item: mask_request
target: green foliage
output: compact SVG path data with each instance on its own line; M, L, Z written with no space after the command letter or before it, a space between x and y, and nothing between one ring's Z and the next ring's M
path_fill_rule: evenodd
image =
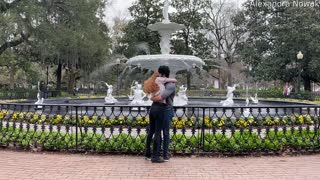
M311 130L280 130L282 131L269 130L259 135L257 133L246 130L241 130L243 131L232 132L231 136L219 133L212 133L206 132L203 137L199 134L191 136L182 134L177 134L175 133L171 135L170 151L177 153L195 153L201 146L204 152L214 152L224 154L236 154L258 152L283 152L287 150L294 150L298 151L303 150L315 150L319 148L318 138L319 138L318 132ZM129 134L123 133L106 137L102 134L96 133L79 133L77 139L75 133L68 133L53 131L38 131L9 127L7 128L2 127L0 130L0 145L8 146L14 143L15 145L24 149L35 148L40 148L43 150L53 150L57 151L73 150L77 148L80 150L102 152L144 153L145 147L146 135L142 134L135 136Z
M243 16L240 26L247 32L248 36L246 40L241 46L240 54L246 63L252 65L253 69L253 74L256 79L263 80L282 80L287 82L296 81L300 70L301 71L306 90L311 90L310 81L319 82L319 72L314 70L319 66L320 59L319 52L320 42L317 34L320 34L319 21L319 8L317 7L275 6L262 6L260 7L251 5L251 1L246 1L243 12L238 16ZM304 57L301 62L297 62L296 56L299 50L304 53ZM264 3L272 3L272 0L268 0ZM293 0L287 2L293 4Z
M79 78L80 74L80 70L88 72L99 65L109 53L110 46L109 29L103 21L103 12L106 0L78 0L60 1L56 0L42 1L33 0L27 1L21 1L17 0L11 3L10 10L2 9L6 12L0 15L1 23L0 30L0 56L4 50L8 49L7 44L14 48L14 52L17 57L15 60L21 62L28 62L32 61L40 64L53 65L64 64L64 67L67 67L66 77L69 90L74 87L75 80ZM33 76L35 75L29 68L26 72ZM57 81L60 85L60 80Z
M116 47L116 52L124 55L129 58L135 55L140 54L146 54L149 50L151 54L157 54L160 52L159 43L160 42L158 33L147 29L148 25L161 21L162 15L160 7L161 3L157 0L137 0L129 9L130 13L133 18L124 29L125 36L120 39L120 43L118 47Z
M175 53L178 54L195 55L201 58L210 58L211 56L212 45L208 39L206 38L204 33L202 30L204 27L202 22L203 20L203 15L200 10L201 10L201 1L189 0L173 0L171 6L177 10L172 15L171 21L181 24L185 25L185 29L175 34L176 38L172 40L173 47L172 47Z

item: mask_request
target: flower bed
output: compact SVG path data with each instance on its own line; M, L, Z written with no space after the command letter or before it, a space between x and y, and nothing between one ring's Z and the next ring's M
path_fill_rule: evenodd
M205 116L204 118L200 117L196 118L195 116L185 117L173 117L171 125L172 127L177 129L188 128L198 128L202 127L207 128L221 128L225 127L228 128L232 127L241 128L253 127L262 126L273 126L312 125L319 120L317 116L295 114L290 116L277 116L273 117L269 116L263 117L256 117L250 116L246 118L244 117L229 117L229 118L225 116L221 117L213 117ZM117 126L146 127L149 123L149 116L139 116L135 117L127 116L118 116L114 117L102 116L93 115L95 116L78 115L78 121L80 126L93 126L98 127L105 126L103 127ZM26 112L15 112L9 113L9 111L3 110L0 113L0 120L14 121L18 121L41 124L49 124L56 125L61 124L76 125L76 115L51 115L41 114L30 112L24 113Z

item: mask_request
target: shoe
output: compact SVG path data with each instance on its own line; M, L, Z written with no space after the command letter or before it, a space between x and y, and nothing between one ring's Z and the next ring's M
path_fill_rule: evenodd
M146 155L145 160L150 161L151 161L151 157L147 157Z
M161 158L152 158L151 161L153 163L161 163L165 162L163 158L159 157Z
M163 158L165 162L168 162L170 158L169 156L164 156L164 158Z

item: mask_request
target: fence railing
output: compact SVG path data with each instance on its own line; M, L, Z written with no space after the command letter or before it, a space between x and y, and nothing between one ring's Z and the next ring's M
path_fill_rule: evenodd
M254 107L204 107L198 106L174 107L175 114L171 124L171 138L170 149L171 153L194 154L240 154L263 153L272 154L290 151L297 152L320 151L319 120L319 106L307 105L298 106ZM21 149L36 149L53 151L78 151L134 153L143 153L147 134L149 121L148 114L150 107L114 106L91 106L69 105L47 105L37 106L33 104L0 104L0 146Z

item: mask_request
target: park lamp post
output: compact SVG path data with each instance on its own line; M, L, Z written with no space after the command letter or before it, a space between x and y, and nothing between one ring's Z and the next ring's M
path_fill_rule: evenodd
M246 80L246 98L248 98L248 92L249 88L248 90L249 80L249 75L252 69L252 66L250 65L245 66L247 67Z
M121 61L118 57L116 60L117 72L117 86L116 95L119 96L120 89L120 85L119 72L119 67L121 63Z
M302 67L301 62L298 62L299 63L298 78L298 98L301 99L300 88L301 77L301 73L302 69L301 70ZM302 60L304 55L303 54L300 50L297 55L297 57L298 61L301 61Z

